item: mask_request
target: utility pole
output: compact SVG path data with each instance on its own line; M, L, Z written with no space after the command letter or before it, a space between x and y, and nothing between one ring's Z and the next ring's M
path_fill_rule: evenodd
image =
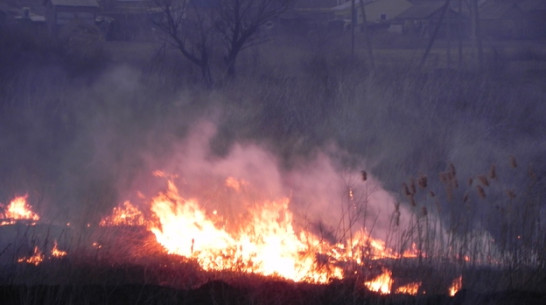
M471 0L471 14L472 18L471 22L472 26L472 39L474 46L476 54L478 70L482 68L483 58L483 51L481 37L479 11L478 4L478 0Z
M450 0L446 0L445 4L442 6L442 10L441 10L438 22L432 34L431 35L430 39L420 63L419 66L421 68L423 67L430 52L437 35L438 32L444 20L446 12L448 11L449 7Z
M367 50L368 58L371 69L371 70L375 70L375 62L373 52L373 48L371 39L370 32L367 26L367 18L364 4L364 0L359 0L359 4L360 4L363 23L363 32L365 37Z
M463 53L463 45L462 41L463 37L463 34L467 34L466 33L464 25L462 18L459 18L457 35L458 45L458 69L462 71ZM461 17L462 15L462 1L464 0L458 0L458 12Z
M355 36L356 24L358 21L356 13L356 3L355 5L356 0L351 0L351 56L354 60L355 54Z

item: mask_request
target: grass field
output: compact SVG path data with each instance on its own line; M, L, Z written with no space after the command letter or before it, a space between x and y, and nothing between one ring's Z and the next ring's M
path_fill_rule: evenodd
M546 287L546 192L546 120L546 48L539 42L484 42L485 66L477 69L469 45L464 45L462 66L458 66L456 45L451 51L451 66L447 66L446 51L440 43L432 51L423 69L417 66L424 51L420 46L398 47L379 41L375 49L376 69L371 72L363 46L359 43L352 58L347 35L275 36L267 43L245 51L239 60L236 79L219 79L215 87L207 90L201 83L198 71L173 50L162 47L161 42L104 42L93 50L59 44L11 28L0 35L0 98L0 210L16 195L28 194L29 202L41 218L41 224L0 226L1 304L406 304L501 304L544 304ZM382 237L389 247L401 252L414 242L426 255L409 260L377 260L361 266L357 273L324 285L314 285L233 272L204 272L193 261L164 253L149 232L91 229L120 202L165 187L146 177L159 168L177 176L181 188L211 206L228 201L216 183L228 170L256 184L262 192L253 198L288 196L302 227L325 228L322 236L338 241L361 226ZM386 265L399 283L420 280L430 293L416 296L374 294L359 283L377 276ZM18 256L32 254L34 244L51 246L53 236L68 253L68 257L36 265L16 263ZM454 299L444 292L456 275L463 275L463 289ZM364 169L374 183L372 191L356 179ZM347 188L361 197L354 201L345 199ZM88 242L100 238L103 249L93 248ZM233 213L243 210L230 200ZM368 196L375 192L386 197Z

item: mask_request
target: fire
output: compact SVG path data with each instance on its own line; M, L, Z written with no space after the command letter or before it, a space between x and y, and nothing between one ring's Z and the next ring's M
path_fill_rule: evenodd
M381 294L390 294L393 282L392 277L392 272L389 270L385 268L382 269L383 273L382 274L372 280L365 282L364 285L371 291L377 292Z
M99 224L101 226L119 226L123 225L138 226L142 226L145 224L144 219L142 212L128 201L124 201L123 206L118 207L114 207L112 215L106 217L101 220Z
M246 186L248 184L247 182L243 180L239 180L233 177L228 177L225 182L225 185L230 188L231 188L237 192L240 192L242 187Z
M455 295L462 287L462 275L453 280L453 281L451 285L448 290L449 296L455 296Z
M144 217L142 214L142 212L128 201L124 201L123 206L115 207L112 212L112 215L106 217L102 219L99 224L101 226L144 226Z
M18 259L17 261L20 263L25 263L32 264L36 266L37 266L44 260L44 256L37 246L35 246L34 249L33 255L29 257L23 257Z
M299 282L326 283L333 279L340 279L344 277L344 270L341 266L363 266L371 260L390 258L396 259L413 253L407 251L402 255L387 247L384 241L372 238L365 228L352 233L350 239L337 243L329 243L310 232L294 226L294 216L290 209L290 199L284 198L249 204L244 214L234 216L236 219L225 219L217 209L207 210L199 204L198 200L183 198L171 178L158 171L155 175L167 179L167 190L153 197L149 203L149 213L144 213L127 201L113 209L112 215L102 218L100 226L131 225L144 225L155 237L158 243L170 254L179 255L197 262L205 271L219 271L223 270L274 276ZM386 283L375 290L376 284L366 283L369 289L389 294L392 283L390 271L385 270L386 278L377 279ZM244 180L230 177L224 181L227 187L238 192L244 187L250 187Z
M38 246L35 246L33 251L33 255L28 257L22 257L17 259L18 264L19 263L25 263L32 264L36 266L37 266L43 262L46 257L40 250ZM68 252L58 249L58 245L56 240L55 239L53 248L51 250L51 255L48 259L55 258L61 258L67 256Z
M175 185L169 180L167 192L159 194L152 202L151 210L158 219L158 223L150 227L157 240L168 252L197 260L204 270L231 270L277 276L296 281L327 282L331 276L342 275L339 270L331 274L326 270L316 270L315 261L315 253L308 250L313 246L319 246L320 242L305 233L297 234L292 225L293 216L288 209L288 199L264 203L260 208L250 209L248 221L236 232L229 233L225 228L225 224L213 220L214 212L211 216L194 200L186 200L179 195Z
M41 218L34 212L33 212L30 205L28 205L27 200L28 194L23 196L19 196L14 198L6 208L4 212L0 214L4 220L0 221L0 225L5 225L14 224L18 220L30 220L35 222Z
M54 257L58 258L65 257L67 254L67 252L62 250L59 250L58 247L57 241L54 241L54 246L51 251L51 255Z
M417 294L422 283L423 282L414 282L398 287L395 291L395 293L400 294L406 294L413 295L417 295Z
M412 245L411 249L407 249L403 252L402 257L407 258L415 258L419 257L419 254L422 253L417 247L415 243L412 243Z

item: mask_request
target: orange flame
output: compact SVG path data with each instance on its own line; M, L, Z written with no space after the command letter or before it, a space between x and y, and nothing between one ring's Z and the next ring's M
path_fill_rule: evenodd
M377 292L381 294L390 294L391 292L391 288L393 283L392 276L392 272L389 270L385 268L382 269L383 273L382 274L372 280L365 282L364 285L371 291Z
M418 291L422 284L422 282L414 282L398 287L395 291L395 293L400 294L417 295Z
M41 252L37 246L35 246L34 251L32 256L28 257L23 257L18 259L17 261L20 263L25 263L32 264L36 266L37 266L43 261L44 257L44 256Z
M57 241L54 241L54 246L51 251L51 255L54 257L58 258L65 257L67 254L67 252L62 250L59 250L58 247Z
M462 287L462 275L453 280L453 281L448 291L449 295L453 297Z
M158 242L170 253L196 259L204 270L233 270L256 273L264 275L273 275L297 281L327 282L331 276L340 276L340 270L331 274L327 271L316 270L314 252L309 251L309 247L320 245L319 241L304 233L297 234L292 225L292 215L288 209L288 199L265 203L261 208L251 208L249 220L240 228L238 232L230 233L225 230L225 225L216 221L194 200L183 199L179 194L175 185L169 180L167 192L159 194L152 202L151 210L156 216L158 220L157 224L150 226L150 230L154 233Z
M40 218L36 213L32 211L31 207L27 204L27 200L28 194L23 196L19 196L14 198L6 208L4 213L0 214L4 220L0 224L1 225L5 225L14 224L18 220L27 220L38 221Z
M288 198L262 202L249 207L244 215L230 222L222 217L217 210L208 211L201 206L197 200L182 198L172 180L167 180L167 190L158 194L150 201L150 219L145 219L142 212L128 202L114 209L111 216L104 217L99 225L112 226L120 224L139 225L144 224L167 253L179 255L195 261L205 270L226 270L280 277L285 279L318 283L326 283L335 278L344 278L344 269L340 267L348 264L364 266L365 260L387 258L400 258L401 255L388 248L383 241L372 238L365 229L354 232L349 240L334 244L325 241L308 231L294 227L294 216L290 210ZM236 191L249 185L244 181L229 177L225 182L228 187ZM135 215L138 221L129 221L128 215ZM160 177L169 178L159 171Z
M411 249L407 249L403 252L402 257L407 258L415 258L419 257L419 254L422 253L417 247L415 243L412 243L412 245Z
M118 207L114 207L112 214L102 219L99 224L101 226L120 226L124 225L135 226L141 226L145 224L144 217L142 214L142 212L128 201L124 201L123 206Z
M248 184L247 182L241 179L242 180L239 180L233 177L228 177L225 182L225 185L230 188L236 191L236 192L240 192L242 187L243 187Z

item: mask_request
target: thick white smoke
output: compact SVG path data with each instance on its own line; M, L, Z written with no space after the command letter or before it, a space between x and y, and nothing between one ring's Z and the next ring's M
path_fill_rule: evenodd
M225 156L218 156L211 151L210 144L217 131L217 126L210 120L201 120L190 129L186 137L171 144L170 152L158 156L148 156L146 169L129 192L136 192L148 188L147 192L153 195L157 190L166 187L164 179L152 176L157 169L172 178L179 188L183 197L197 199L204 208L217 210L228 216L242 215L250 206L284 198L290 198L290 207L296 218L297 224L315 230L320 227L333 237L340 237L343 231L349 229L349 218L354 222L350 229L357 230L365 227L377 237L384 237L389 229L390 219L395 208L395 197L385 190L372 174L367 172L365 181L361 172L366 167L350 168L342 166L338 157L344 154L341 150L332 145L298 161L296 166L289 168L283 167L277 156L258 144L247 142L235 142ZM237 192L225 183L228 178L238 182Z

